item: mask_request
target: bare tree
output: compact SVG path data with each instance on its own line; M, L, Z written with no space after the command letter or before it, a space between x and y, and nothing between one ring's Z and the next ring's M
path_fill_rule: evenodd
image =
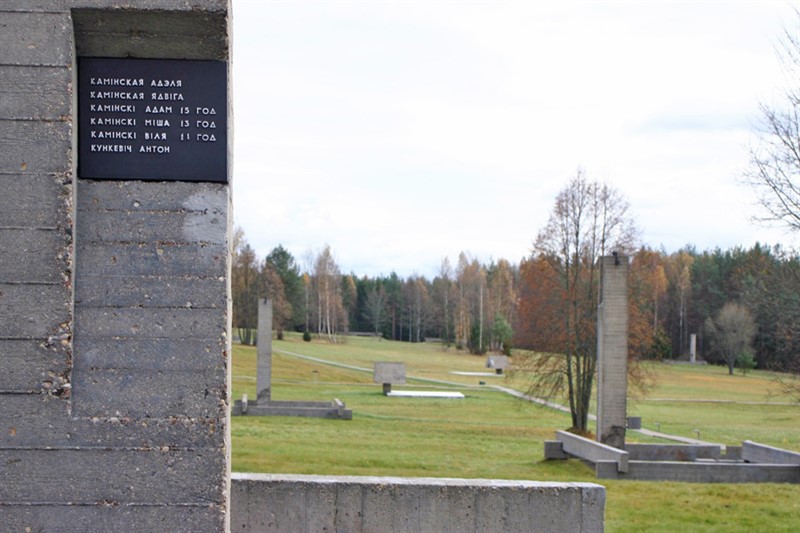
M450 308L453 299L452 294L454 289L453 282L453 270L448 258L444 257L441 263L438 276L434 280L432 285L433 291L433 298L437 311L439 326L439 335L442 339L442 344L443 348L449 346L452 340L452 328L451 330L452 319Z
M795 11L795 24L785 28L777 50L788 84L783 92L781 104L761 104L762 124L757 134L758 142L750 150L750 165L745 175L748 182L753 186L759 201L765 212L758 220L783 226L794 232L800 231L800 11Z
M255 344L255 330L257 323L257 303L260 287L258 259L255 251L247 242L242 229L237 227L234 233L235 248L233 250L231 272L231 287L233 303L233 327L237 329L240 340L243 344Z
M313 283L316 308L316 314L317 334L326 336L330 340L335 342L337 332L346 331L347 327L347 317L345 313L342 298L341 274L333 256L330 246L326 245L322 251L317 255L314 261L314 270Z
M596 366L596 323L599 288L598 258L611 252L629 253L633 251L637 236L637 230L628 212L629 204L619 192L605 184L589 180L580 168L566 188L559 193L547 224L540 232L534 244L534 256L547 259L556 273L558 283L547 310L559 316L563 333L543 338L537 348L543 352L528 359L524 365L531 372L532 380L529 392L537 396L552 397L566 388L574 428L585 432L588 428L588 417Z
M287 298L285 292L285 287L277 269L269 262L265 260L262 265L259 297L265 297L272 300L273 304L273 324L272 328L276 331L278 339L283 339L283 332L291 324L292 310L291 304Z
M375 335L378 336L382 325L385 319L384 317L387 301L386 291L382 285L374 285L368 290L365 304L367 315L374 328Z
M731 376L738 357L745 355L750 349L756 330L755 322L749 310L745 307L734 302L728 302L722 308L715 319L709 319L706 324L706 328L711 333L714 345L727 364Z

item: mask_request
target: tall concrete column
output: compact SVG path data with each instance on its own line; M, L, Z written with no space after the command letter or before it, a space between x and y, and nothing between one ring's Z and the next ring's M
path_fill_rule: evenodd
M627 257L615 255L601 258L601 300L599 305L597 331L598 343L597 424L596 441L624 450L626 423L627 375L628 341L628 310L627 283L629 262Z
M120 154L155 147L144 137L162 131L164 114L131 117L157 100L207 93L204 84L161 89L146 76L129 74L131 62L213 62L224 74L229 70L230 0L1 0L0 5L0 473L0 531L225 531L229 529L230 439L230 165L225 161L216 182L205 182L181 164L156 163L156 168L179 175L173 180L153 176L126 177L116 168L104 177L84 173L86 143L79 141L92 132L107 140L90 143L92 153ZM96 88L84 91L86 58L123 63L122 69L87 82ZM228 122L216 129L217 146L224 154L229 148ZM183 79L181 67L166 72L169 85ZM177 151L178 134L171 131L163 141ZM197 118L195 110L186 109L186 117ZM86 121L91 112L102 120ZM79 107L87 97L92 106Z
M258 299L257 347L257 401L271 401L271 368L272 346L272 331L273 303L271 299Z

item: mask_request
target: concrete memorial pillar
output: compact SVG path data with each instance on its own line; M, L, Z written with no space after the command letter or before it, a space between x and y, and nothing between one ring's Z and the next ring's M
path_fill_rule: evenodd
M690 363L696 363L696 356L697 336L694 332L690 336Z
M272 318L273 314L272 299L260 298L258 302L257 347L257 401L264 401L269 402L271 399L271 369L272 347Z
M0 9L0 225L0 530L19 531L222 531L229 529L230 439L230 193L229 0L3 0Z
M598 343L597 424L596 438L598 442L624 450L626 423L627 376L628 340L628 313L627 282L629 262L627 257L615 255L600 258L601 266L601 300L599 306L597 330Z

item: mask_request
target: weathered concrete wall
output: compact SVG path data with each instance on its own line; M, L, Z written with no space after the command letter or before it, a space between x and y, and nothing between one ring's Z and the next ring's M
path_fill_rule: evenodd
M621 472L626 472L628 468L629 456L628 452L564 431L556 431L557 442L561 442L561 447L560 451L551 444L548 451L550 455L546 455L546 458L561 458L559 453L564 453L595 463L599 461L607 461L615 463L617 469Z
M595 464L597 479L620 479L708 483L800 483L800 465L776 464L761 464L739 463L647 461L629 461L627 472L619 472L614 461L600 461Z
M653 461L694 461L698 459L720 459L722 455L721 445L716 445L712 444L704 445L672 444L626 444L625 449L630 455L630 460Z
M12 531L163 530L226 530L229 465L228 444L229 218L230 193L228 185L187 183L91 182L76 178L76 55L120 57L198 58L228 60L229 0L4 0L0 5L0 199L0 481L0 529Z
M745 461L751 463L768 463L781 464L800 465L800 453L782 449L746 440L742 444L741 458Z
M325 531L374 532L449 531L466 533L473 532L600 532L604 527L605 487L589 483L544 483L524 481L413 478L301 476L254 474L233 474L231 500L231 530L244 532Z
M602 276L601 283L601 300L598 316L598 337L597 430L597 441L623 450L625 442L626 420L628 336L628 312L627 295L628 257L614 255L600 258Z

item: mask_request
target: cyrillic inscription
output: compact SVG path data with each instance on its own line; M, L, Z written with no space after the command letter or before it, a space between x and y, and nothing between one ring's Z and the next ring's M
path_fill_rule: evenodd
M140 179L144 180L227 181L227 65L222 62L204 61L79 58L79 177L93 179Z

